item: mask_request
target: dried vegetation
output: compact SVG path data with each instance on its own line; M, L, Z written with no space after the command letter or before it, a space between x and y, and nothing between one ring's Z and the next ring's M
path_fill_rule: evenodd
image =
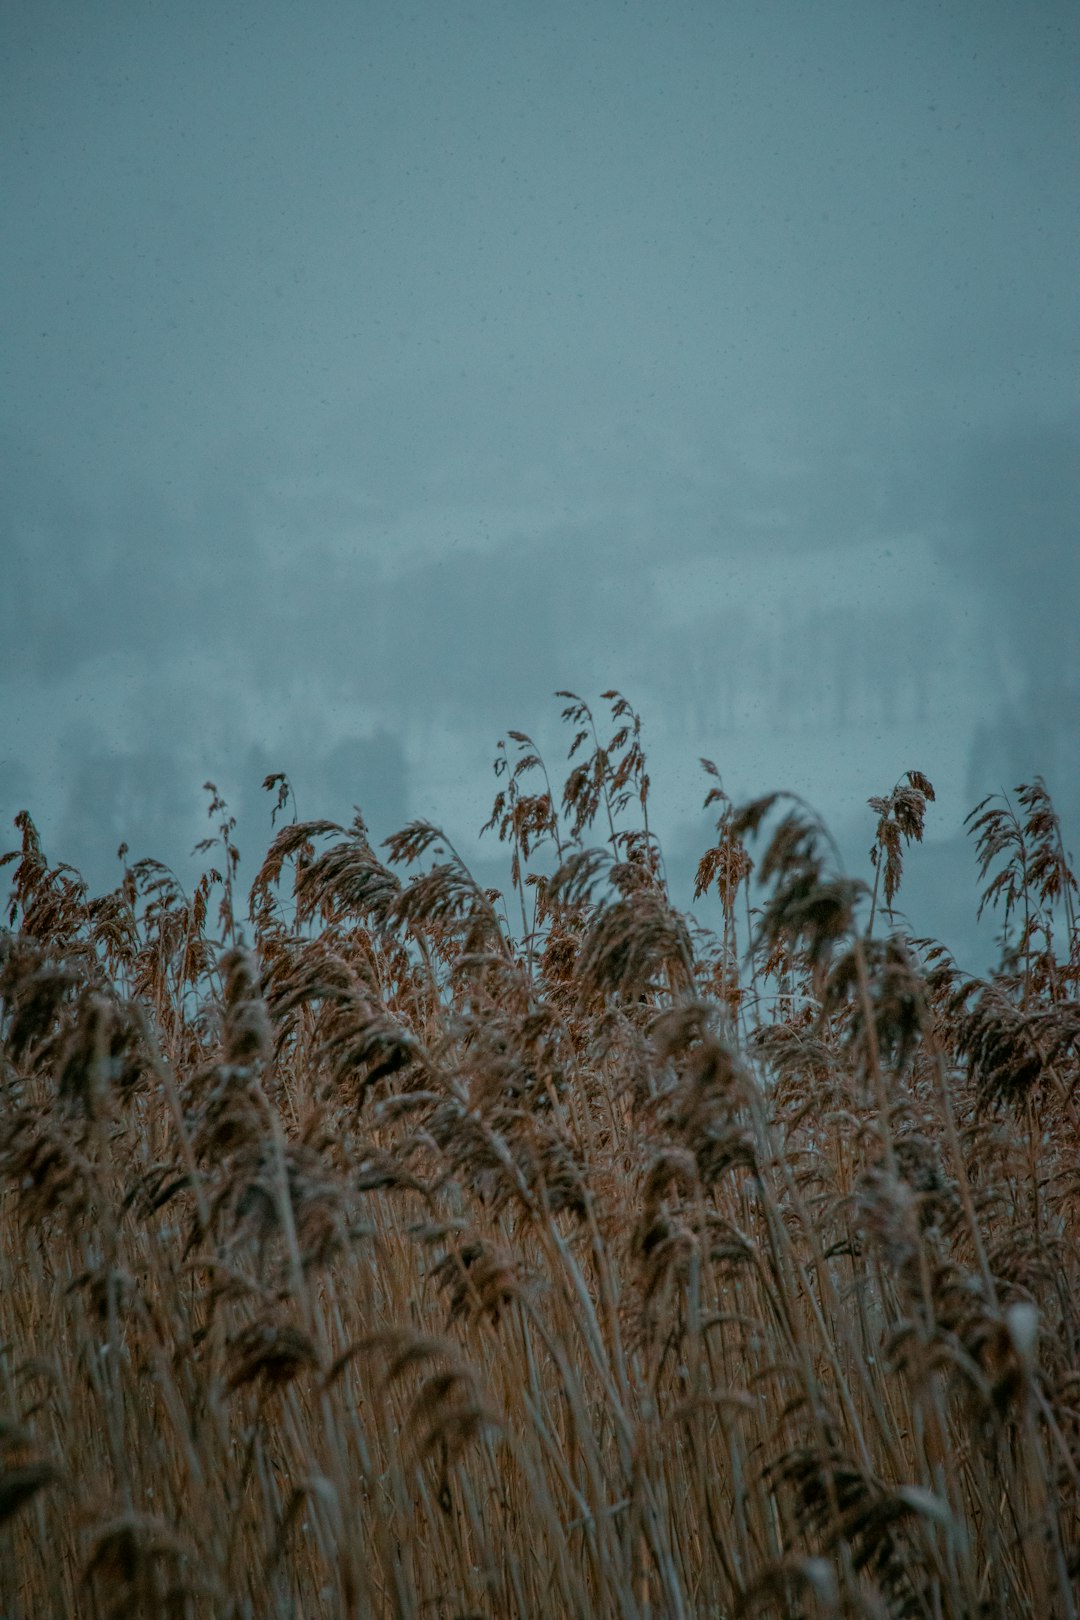
M931 783L915 771L877 800L871 887L844 876L825 832L799 801L778 794L737 808L706 764L717 833L697 872L722 921L712 933L673 908L650 814L639 718L609 693L612 736L569 694L570 774L559 798L529 737L513 732L499 750L491 832L510 845L511 892L484 890L438 828L415 822L375 852L363 824L287 823L277 831L240 922L233 821L215 792L208 872L190 897L158 863L132 864L115 894L91 899L75 871L48 863L28 815L20 816L9 930L0 937L0 1608L10 1617L585 1617L796 1616L987 1620L1075 1615L1080 1571L1080 1166L1076 885L1042 784L979 807L972 820L987 901L1002 917L1001 965L987 981L965 979L944 950L893 928L905 846L921 838Z

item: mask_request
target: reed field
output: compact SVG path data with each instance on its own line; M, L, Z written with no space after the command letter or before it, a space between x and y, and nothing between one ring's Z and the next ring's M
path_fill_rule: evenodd
M944 948L900 930L896 910L904 858L921 838L933 786L915 769L870 804L866 872L845 875L826 828L789 794L733 805L709 762L702 780L715 830L696 875L711 930L675 908L650 813L640 719L616 692L595 706L563 693L569 761L544 761L524 733L499 744L489 840L502 840L511 877L505 894L478 885L442 830L415 821L375 850L364 823L297 822L285 778L267 778L273 840L249 893L241 893L233 817L213 789L204 876L190 894L156 861L131 863L115 893L92 899L74 869L49 861L25 812L0 951L0 1616L258 1620L828 1617L952 1620L1075 1617L1080 1599L1080 938L1077 887L1043 783L982 803L970 817L971 855L1000 934L995 972L966 978Z

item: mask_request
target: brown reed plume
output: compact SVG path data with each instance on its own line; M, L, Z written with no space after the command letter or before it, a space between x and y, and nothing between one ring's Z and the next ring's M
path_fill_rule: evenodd
M1040 781L972 813L985 904L1003 909L999 967L967 979L942 947L906 934L894 901L935 794L917 770L873 801L872 883L845 872L827 831L801 800L775 793L737 807L705 761L715 835L695 868L700 919L679 912L653 826L642 720L617 691L597 705L560 693L572 738L562 784L525 731L499 744L490 831L508 848L509 900L478 883L444 831L416 820L375 851L363 819L278 824L241 913L235 821L212 787L205 873L189 895L160 862L131 864L114 894L93 897L69 866L50 864L29 814L18 817L7 931L0 936L0 1615L249 1620L591 1616L641 1620L803 1615L865 1620L1073 1619L1080 1604L1080 1295L1076 884L1052 801ZM291 801L285 777L266 777L275 822Z

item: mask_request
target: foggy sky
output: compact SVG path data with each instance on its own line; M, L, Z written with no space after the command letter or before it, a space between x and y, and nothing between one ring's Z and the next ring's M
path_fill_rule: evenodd
M0 13L0 124L6 206L0 426L0 809L5 821L28 799L54 853L113 881L117 837L181 865L203 828L201 782L218 780L265 839L258 771L289 768L303 813L345 814L358 798L382 833L407 814L434 814L467 843L488 812L493 744L508 725L533 731L558 755L553 689L623 687L645 714L666 836L680 849L700 832L698 754L715 757L734 792L786 785L809 794L860 850L871 829L864 801L916 765L943 787L931 834L960 868L959 818L977 797L1041 771L1080 832L1078 443L1080 12L1073 3L695 0L403 6L379 0L158 4L38 0Z

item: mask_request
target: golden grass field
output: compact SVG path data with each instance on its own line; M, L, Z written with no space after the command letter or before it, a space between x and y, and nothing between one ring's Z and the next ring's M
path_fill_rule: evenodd
M278 829L248 897L240 896L233 820L215 792L205 877L188 896L163 865L136 862L114 894L91 899L74 870L48 862L24 813L0 962L0 1609L5 1620L155 1616L274 1620L797 1616L987 1620L1075 1616L1080 1598L1080 1320L1077 892L1051 802L1038 781L972 813L973 857L1001 927L1000 965L988 980L964 978L945 950L894 931L893 900L934 790L915 770L875 801L868 883L843 875L827 833L801 802L780 794L737 808L706 766L715 837L696 874L719 922L711 933L673 908L649 810L639 717L614 693L599 712L564 694L573 747L564 788L521 733L500 744L491 835L506 842L513 875L506 896L479 887L440 830L415 822L375 852L363 824L290 821L289 783L268 777Z

